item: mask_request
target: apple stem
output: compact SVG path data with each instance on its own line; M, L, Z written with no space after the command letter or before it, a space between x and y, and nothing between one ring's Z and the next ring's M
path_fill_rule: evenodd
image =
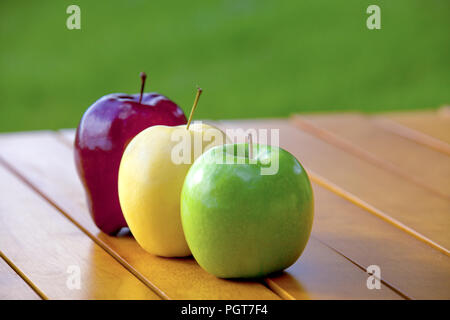
M249 158L250 160L253 159L253 143L252 136L249 132L247 139L248 139L248 148Z
M193 115L198 103L199 98L203 90L199 87L197 89L197 93L195 98L193 106L190 113L186 128L188 131L191 122L192 120Z
M141 72L140 74L141 82L141 86L139 102L140 103L142 102L143 94L146 80L147 74L146 76L145 72Z

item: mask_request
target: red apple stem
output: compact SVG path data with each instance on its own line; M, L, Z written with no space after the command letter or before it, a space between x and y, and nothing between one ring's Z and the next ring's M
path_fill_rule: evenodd
M249 133L247 138L248 140L248 149L249 159L253 159L253 141L251 133Z
M197 91L193 106L190 113L186 128L188 131L191 122L192 120L193 115L198 103L199 98L203 90L199 87L198 86Z
M139 102L140 103L142 102L143 94L146 80L147 76L144 71L140 73L141 82L141 86Z

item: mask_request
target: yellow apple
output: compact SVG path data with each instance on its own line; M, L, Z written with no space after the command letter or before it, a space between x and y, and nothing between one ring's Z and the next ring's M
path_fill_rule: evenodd
M191 254L183 232L180 213L180 196L185 177L192 163L205 151L216 145L221 145L227 142L226 134L216 128L207 124L192 123L188 130L186 125L172 127L168 126L153 126L146 129L133 138L125 150L120 164L118 180L118 186L120 205L127 223L137 242L148 252L157 255L167 257L183 257Z

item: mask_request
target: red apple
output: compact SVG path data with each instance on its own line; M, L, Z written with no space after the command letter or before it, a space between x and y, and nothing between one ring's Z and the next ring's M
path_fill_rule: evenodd
M174 126L186 124L186 118L181 108L165 96L155 93L143 93L146 75L141 73L142 82L140 94L129 95L120 93L106 95L95 102L84 114L77 129L75 140L75 160L78 173L86 192L88 207L96 225L104 232L111 235L117 233L122 228L127 226L120 207L118 195L118 172L121 159L124 150L133 137L143 130L151 126L158 125Z

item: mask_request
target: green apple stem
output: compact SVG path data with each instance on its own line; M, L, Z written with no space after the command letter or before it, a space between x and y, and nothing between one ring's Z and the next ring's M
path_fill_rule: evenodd
M195 98L193 106L190 113L186 128L188 131L191 122L192 120L193 115L198 103L199 98L202 92L202 89L198 87L197 89L197 93Z
M250 134L248 134L248 149L249 159L252 160L253 158L253 144L252 135Z
M146 76L145 72L141 72L140 74L141 82L141 86L139 102L140 103L142 102L143 94L146 80L147 74Z

